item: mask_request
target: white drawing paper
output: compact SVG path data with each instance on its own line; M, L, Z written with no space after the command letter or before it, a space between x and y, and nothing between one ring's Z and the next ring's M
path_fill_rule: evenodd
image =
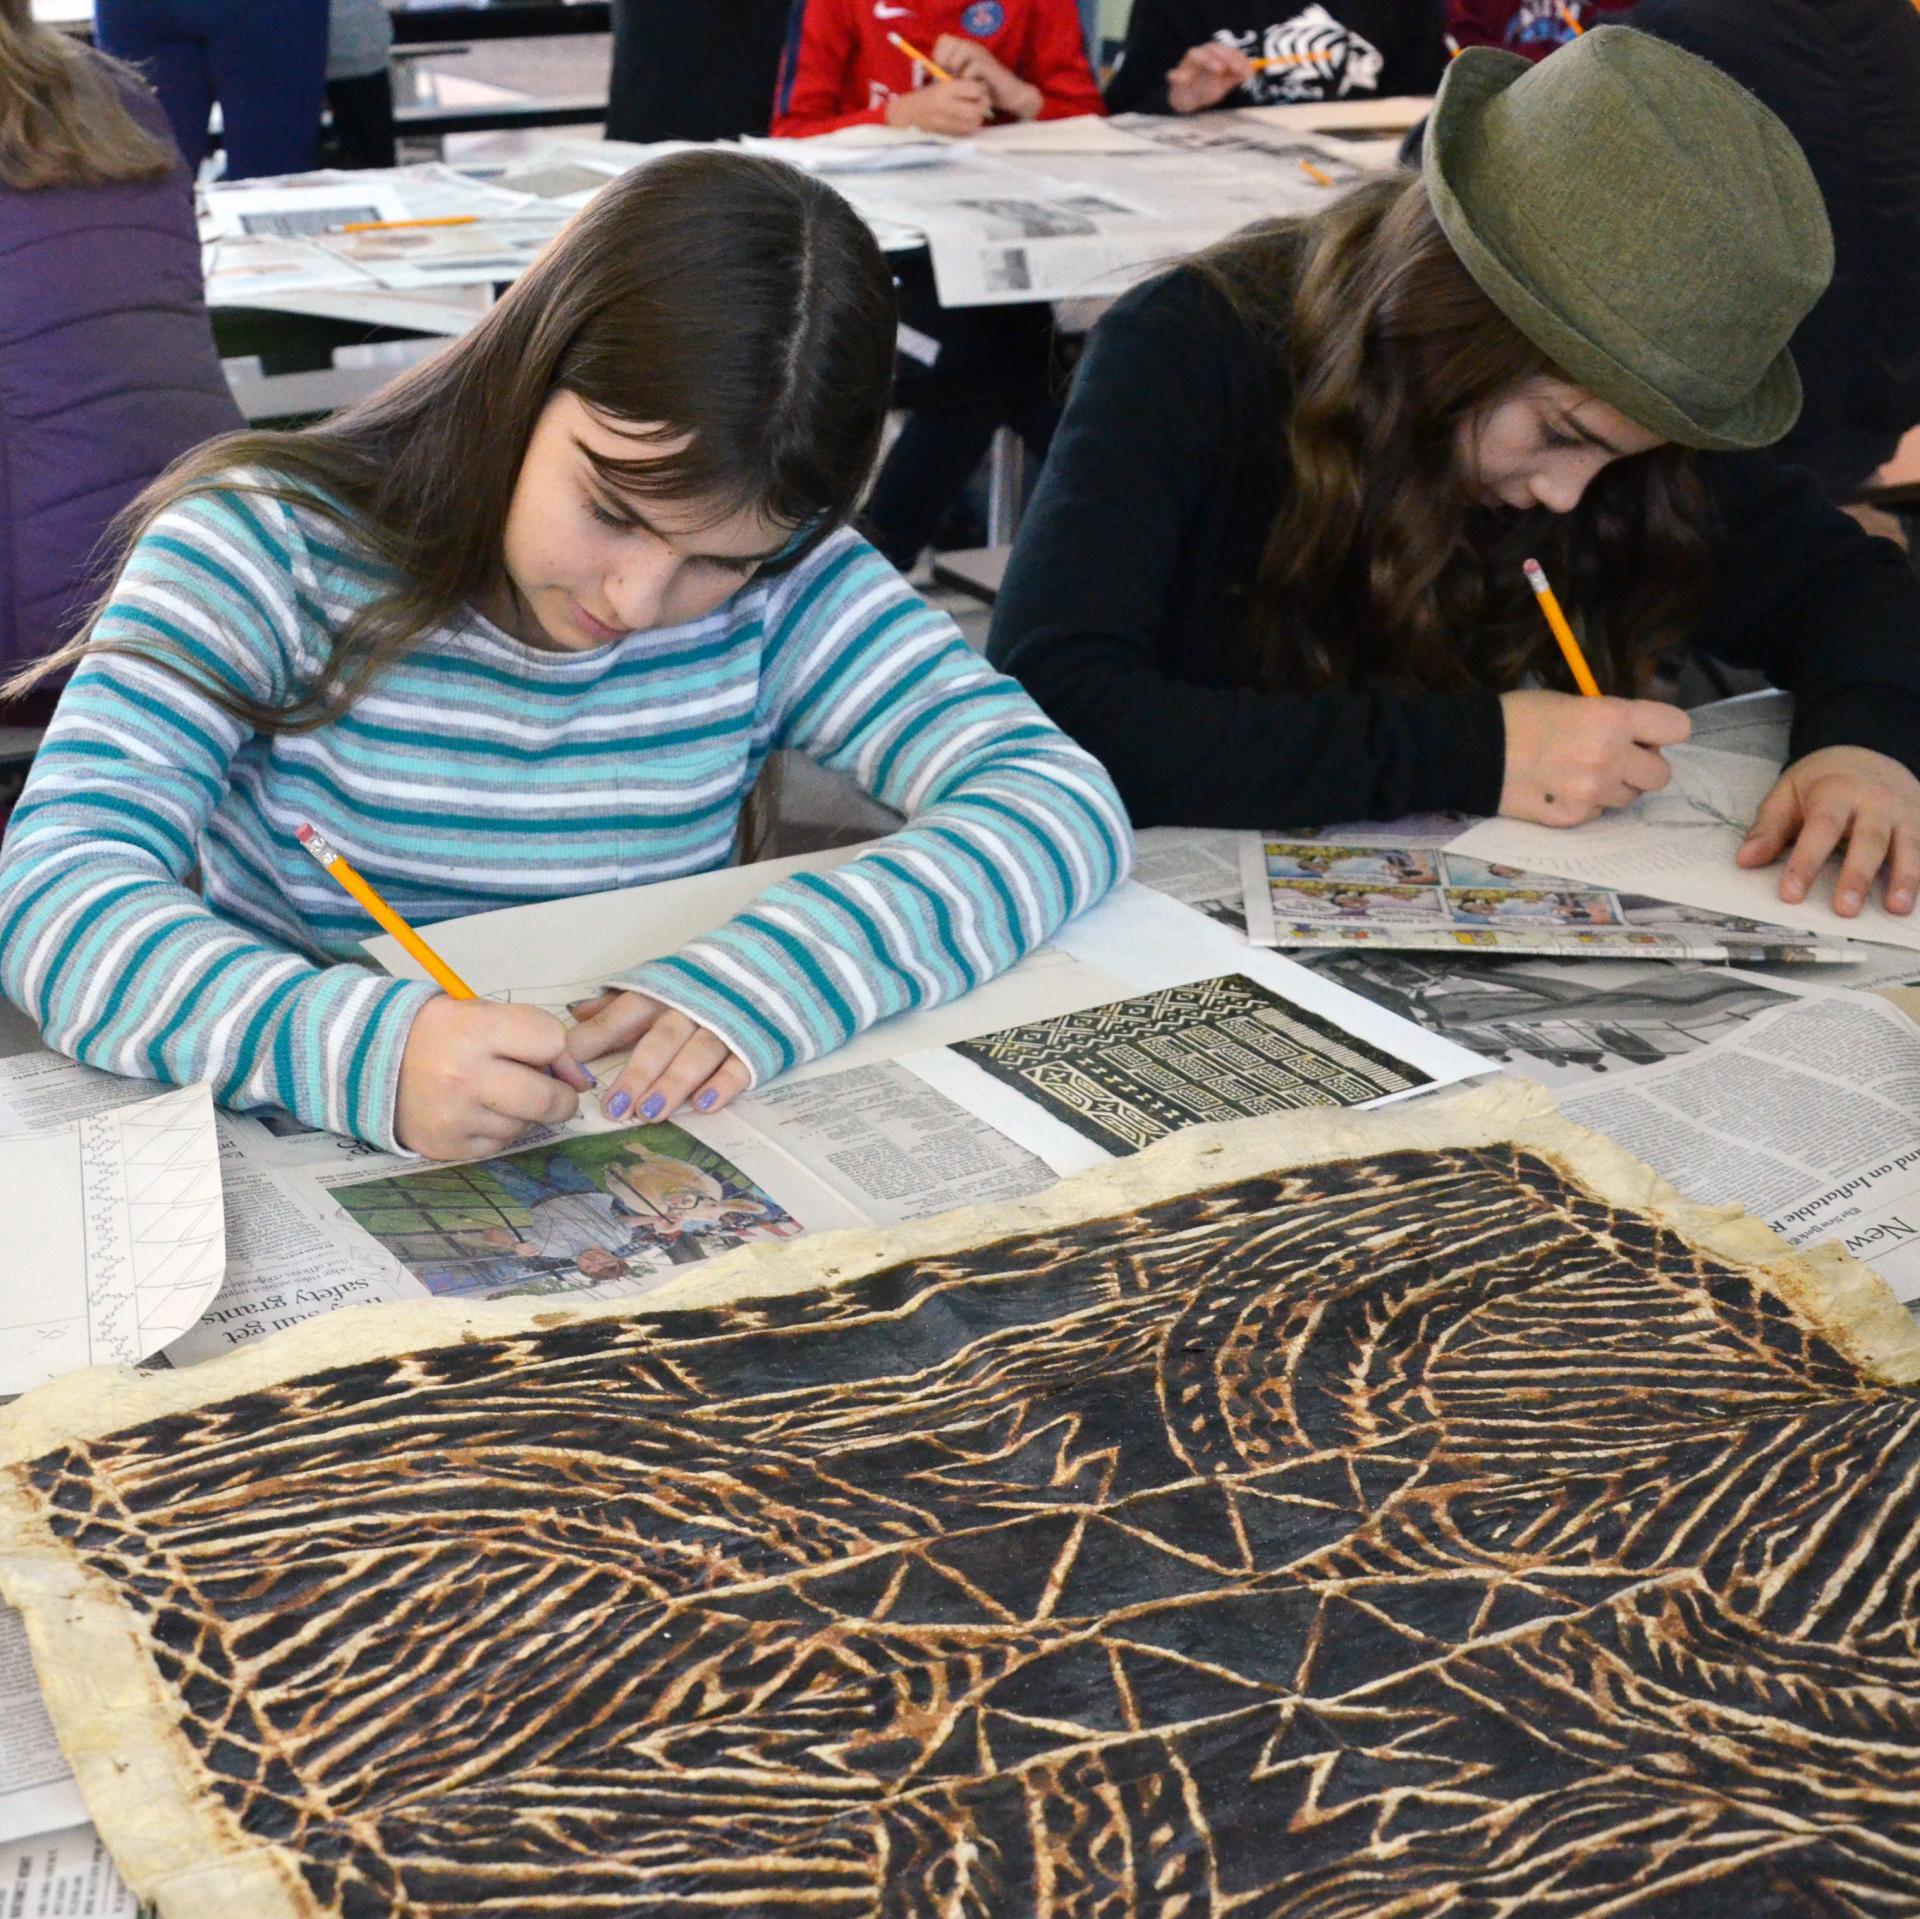
M37 1130L0 1135L0 1206L8 1223L9 1257L0 1264L0 1324L7 1334L0 1355L0 1393L15 1394L74 1369L97 1364L135 1364L192 1328L219 1288L225 1264L225 1232L218 1142L210 1087L200 1085L73 1118Z
M1688 745L1666 750L1674 776L1668 788L1581 827L1561 829L1504 819L1486 819L1449 843L1450 852L1761 921L1790 925L1831 938L1849 938L1920 950L1920 921L1887 913L1876 895L1855 919L1842 919L1831 907L1839 860L1830 861L1807 899L1796 906L1779 899L1780 865L1748 870L1734 863L1761 801L1779 777L1776 765L1744 755Z

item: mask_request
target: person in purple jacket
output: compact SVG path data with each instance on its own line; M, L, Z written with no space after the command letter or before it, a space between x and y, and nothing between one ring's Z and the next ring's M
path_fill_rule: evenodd
M104 579L93 563L114 515L182 452L244 423L223 377L207 316L189 180L157 104L126 68L31 20L28 0L0 0L0 100L14 103L0 118L0 672L27 664L72 639ZM9 705L7 724L37 723L51 711L55 688L31 695L45 710Z

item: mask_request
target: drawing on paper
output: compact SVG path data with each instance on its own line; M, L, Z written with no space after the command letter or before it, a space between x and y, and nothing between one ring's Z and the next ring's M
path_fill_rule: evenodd
M1190 1125L1316 1106L1354 1106L1427 1083L1429 1076L1245 976L1229 975L1166 989L955 1043L953 1049L1111 1153L1129 1153Z
M800 1224L727 1159L669 1122L561 1139L473 1164L439 1166L332 1187L332 1195L348 1216L436 1294L496 1297L517 1294L557 1294L655 1278L745 1243L794 1237Z
M9 1337L0 1356L0 1394L14 1394L78 1367L142 1361L191 1329L219 1289L225 1265L226 1236L219 1146L210 1089L202 1084L120 1104L58 1124L0 1137L0 1203L12 1238L0 1265L0 1325Z
M3 1578L36 1609L36 1645L94 1812L131 1883L169 1919L445 1919L476 1911L986 1914L1553 1911L1895 1913L1920 1902L1920 1675L1911 1602L1920 1549L1905 1503L1919 1431L1920 1336L1873 1280L1839 1254L1795 1256L1755 1223L1685 1207L1622 1154L1507 1092L1325 1130L1293 1120L1169 1146L1029 1205L1011 1233L984 1216L922 1229L906 1257L878 1236L812 1241L728 1270L747 1296L677 1312L495 1315L452 1344L425 1344L444 1307L307 1327L208 1380L202 1402L137 1381L122 1402L155 1410L117 1428L77 1392L13 1422ZM115 1741L99 1730L104 1699L128 1699ZM785 1293L826 1266L838 1286Z

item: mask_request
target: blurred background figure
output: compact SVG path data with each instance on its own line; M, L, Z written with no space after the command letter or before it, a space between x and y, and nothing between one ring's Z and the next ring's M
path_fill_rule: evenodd
M701 141L767 134L788 20L788 0L613 0L613 51L606 130L608 138L638 142L678 139Z
M95 0L95 39L101 50L138 67L157 93L189 169L197 172L208 151L211 109L220 105L228 179L303 171L316 167L327 55L329 0Z
M158 103L132 73L71 38L32 23L28 0L0 0L0 489L0 674L37 659L71 639L103 581L93 565L103 532L120 509L180 453L242 423L217 357L205 303L190 181ZM7 709L8 724L40 724L49 713L58 688L42 688Z
M322 154L323 163L347 169L392 167L396 162L393 92L389 62L393 43L391 17L383 0L331 0L325 83L325 96L333 133Z

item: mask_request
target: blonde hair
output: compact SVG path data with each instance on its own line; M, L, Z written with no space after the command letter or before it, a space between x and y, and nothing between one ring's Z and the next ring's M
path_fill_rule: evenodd
M0 0L0 185L29 190L62 185L94 185L162 177L180 161L172 145L140 125L125 103L121 86L134 79L131 70L32 20L29 0Z

